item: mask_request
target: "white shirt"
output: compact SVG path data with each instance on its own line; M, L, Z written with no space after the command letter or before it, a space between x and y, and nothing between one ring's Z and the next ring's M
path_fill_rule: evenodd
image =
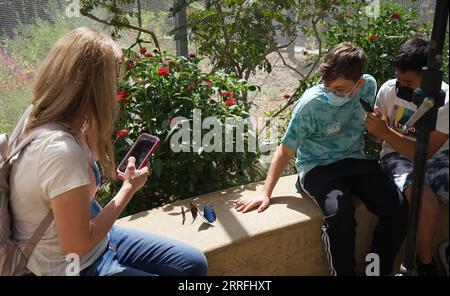
M11 194L11 208L13 216L13 237L19 241L28 241L36 229L51 209L50 200L63 193L78 187L90 184L88 158L86 151L73 135L65 131L49 131L40 135L27 146L13 163L10 176ZM71 262L66 262L66 254L60 246L55 226L53 221L34 250L26 267L36 275L66 275L66 269ZM92 249L90 253L80 259L80 266L81 270L92 264L103 252L107 248L108 240L106 235L103 240Z
M378 92L376 104L383 115L389 117L389 126L393 129L400 133L403 133L402 129L404 125L415 111L417 110L417 106L413 102L409 102L396 96L396 91L395 87L396 83L396 79L391 79L383 84ZM449 134L449 85L442 81L442 90L446 93L445 102L443 106L439 108L436 126L436 130L445 134ZM380 157L392 152L397 152L394 148L385 141L384 140ZM413 127L410 132L406 136L414 141L416 135ZM449 149L449 143L447 138L447 140L436 153L437 153L443 150Z

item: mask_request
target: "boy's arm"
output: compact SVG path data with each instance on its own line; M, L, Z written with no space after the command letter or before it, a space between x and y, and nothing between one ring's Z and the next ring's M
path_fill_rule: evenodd
M381 114L380 110L376 107L373 113L368 113L366 119L366 126L369 133L377 137L381 138L392 146L397 151L411 160L414 160L415 148L415 142L412 140L394 130L388 126L388 119ZM429 146L427 158L428 158L435 154L439 149L448 139L448 134L437 131L435 131L430 134Z
M290 161L295 155L295 149L286 146L281 143L276 151L269 169L268 173L263 189L263 194L270 198L272 195L273 190L279 179L281 175L288 165Z
M273 190L277 183L281 175L291 160L294 156L296 151L294 148L290 148L282 144L277 148L275 153L267 175L263 189L261 193L257 198L253 199L248 199L244 198L238 201L235 206L235 209L240 212L241 211L244 213L254 208L258 207L258 212L264 211L270 204L270 199L272 195Z

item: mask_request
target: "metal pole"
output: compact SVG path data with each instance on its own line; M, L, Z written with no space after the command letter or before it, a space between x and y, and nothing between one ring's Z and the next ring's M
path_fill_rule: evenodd
M431 50L428 57L427 66L423 68L421 75L421 84L420 88L414 91L413 99L415 104L419 107L426 100L432 100L434 106L421 117L417 122L415 126L417 133L414 162L413 181L413 191L406 237L406 249L403 262L400 269L401 274L406 276L417 275L416 264L416 246L418 223L420 215L420 207L423 190L429 142L429 134L435 130L437 117L438 108L444 104L445 94L441 89L443 73L440 69L442 65L442 55L448 18L448 0L437 0L436 4L432 35L431 40Z

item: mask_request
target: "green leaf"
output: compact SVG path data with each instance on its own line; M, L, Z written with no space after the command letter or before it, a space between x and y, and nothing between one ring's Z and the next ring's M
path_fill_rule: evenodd
M130 138L126 137L125 140L129 146L132 146L134 144L132 140Z
M248 88L249 91L256 91L257 89L256 85L250 85Z
M157 177L159 178L161 174L163 166L163 162L159 159L155 159L152 163L151 167L153 172L154 172Z

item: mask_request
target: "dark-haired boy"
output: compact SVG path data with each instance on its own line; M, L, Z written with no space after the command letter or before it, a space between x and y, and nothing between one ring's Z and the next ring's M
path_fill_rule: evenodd
M296 165L302 188L317 203L324 213L323 238L332 275L355 275L355 207L352 196L358 196L369 210L380 218L374 233L372 244L372 252L380 256L380 274L385 275L391 273L394 260L404 237L407 223L408 207L406 201L390 179L382 170L378 162L368 157L363 151L364 111L359 101L361 98L373 106L376 93L376 82L372 76L363 73L367 62L367 57L363 50L349 43L341 43L330 50L320 67L323 83L306 90L293 111L292 118L285 135L273 158L262 193L257 199L242 199L235 206L236 210L245 212L257 206L260 213L269 206L272 192L280 176L292 157L297 156Z
M402 45L394 61L396 79L389 80L383 84L379 91L375 110L373 114L368 114L366 121L368 131L373 135L384 140L381 156L381 165L390 175L398 187L410 201L412 194L412 183L413 163L415 148L415 130L413 129L407 134L403 134L403 126L413 113L417 110L417 106L412 102L412 92L421 85L421 70L427 63L428 54L430 50L430 43L420 38L413 38ZM419 224L417 247L417 270L419 275L436 275L436 263L432 255L433 240L437 227L438 200L448 204L449 198L449 145L448 141L449 125L449 101L448 86L444 81L441 88L446 92L445 105L439 109L436 130L430 136L425 183L423 194L421 216ZM448 260L444 264L448 271Z

